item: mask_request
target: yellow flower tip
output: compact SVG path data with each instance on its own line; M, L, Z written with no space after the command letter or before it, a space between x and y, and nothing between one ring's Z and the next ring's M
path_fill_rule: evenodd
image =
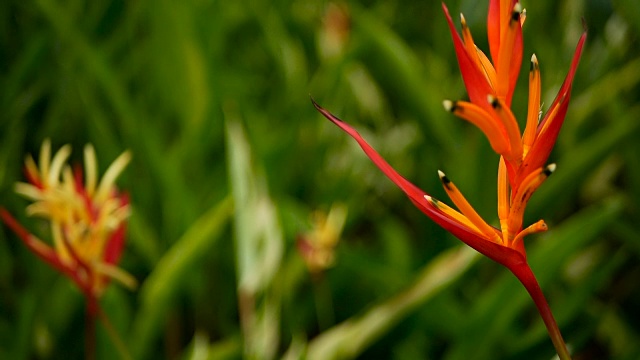
M551 163L553 164L549 164L545 169L544 172L547 177L551 175L556 169L556 165L555 163Z
M512 13L512 20L515 21L520 21L520 16L521 16L523 12L523 8L521 4L518 2L514 5Z
M14 183L14 191L22 196L31 200L37 201L42 200L44 195L40 189L33 185L26 183L20 182Z
M333 204L327 215L322 214L319 218L316 219L316 237L317 243L320 247L331 248L335 247L339 240L347 218L348 211L346 205L342 204Z
M53 186L57 185L64 165L71 154L72 147L67 144L60 148L53 158L50 164L50 169L48 169L48 173L43 172L42 176L44 180L46 175L46 182L49 186Z
M463 14L461 12L460 14L460 19L462 27L467 27L466 19L465 18Z
M86 144L84 149L84 153L85 175L86 176L85 183L85 188L89 196L93 196L96 187L97 181L97 161L94 147L90 144Z
M454 112L455 111L456 103L450 100L444 100L442 104L446 111L450 112Z
M117 178L132 159L132 155L130 151L127 150L120 155L109 167L106 171L97 189L95 197L97 201L102 201L106 199L114 185L115 181Z
M539 71L539 63L536 55L534 52L531 57L531 62L530 71Z
M110 167L125 168L128 164L132 159L132 154L130 150L126 150L114 161Z
M448 189L450 188L450 185L449 185L451 182L449 178L440 170L438 170L438 173L440 180L444 186Z
M426 195L425 193L424 198L435 207L444 212L447 214L451 215L447 210L447 205L429 195Z
M493 96L492 94L488 94L487 96L487 100L490 105L495 109L501 106L500 105L500 104L497 97Z
M48 173L49 165L49 163L51 159L51 142L49 138L48 138L43 141L43 142L40 153L39 162L43 173Z
M429 195L425 194L424 197L428 202L434 206L434 207L439 208L439 204L438 200L435 199Z
M137 279L130 274L124 270L112 264L101 262L97 262L93 267L94 270L101 275L114 280L118 282L131 290L135 290L138 285ZM97 284L103 285L104 284L97 283Z
M461 213L455 210L444 203L430 196L425 194L424 198L445 215L454 221L466 227L478 235L482 237L486 237L486 235L482 232L478 226L471 221L468 217ZM488 237L491 238L491 236Z

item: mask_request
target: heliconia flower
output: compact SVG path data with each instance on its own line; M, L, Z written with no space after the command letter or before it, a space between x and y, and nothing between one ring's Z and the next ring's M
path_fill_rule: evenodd
M323 18L323 25L322 29L319 33L318 42L318 46L319 54L326 60L334 60L339 58L344 52L351 34L351 20L348 6L331 2L327 4Z
M66 162L71 153L71 147L65 144L51 159L51 143L46 139L41 148L38 167L32 157L28 156L26 160L25 172L28 183L16 183L15 192L34 202L26 207L27 215L42 218L49 222L51 232L52 246L39 239L20 225L6 209L0 207L0 217L21 239L29 249L43 260L74 281L87 297L94 299L100 296L110 279L114 279L131 288L136 287L136 280L129 274L117 266L124 247L126 221L129 214L128 196L119 192L115 184L116 179L130 161L132 155L127 151L120 155L109 167L100 181L97 175L97 163L94 148L88 144L84 150L84 180L81 168L77 167L74 172Z
M524 133L520 134L518 123L510 108L511 101L522 61L522 29L526 14L517 0L490 0L488 20L488 33L490 52L493 62L476 46L462 14L462 39L456 30L448 10L444 3L442 5L453 39L455 51L470 101L444 101L445 108L460 117L472 123L482 130L494 150L504 158L510 187L516 190L528 175L542 167L546 162L557 137L568 107L572 83L586 37L586 32L582 34L577 46L570 69L560 90L544 116L540 121L540 98L541 86L540 69L536 54L532 55L529 78L529 95L527 121Z
M521 135L517 121L510 107L522 59L522 28L526 13L516 0L490 0L488 20L488 32L491 60L475 44L462 15L462 38L457 32L446 6L442 5L453 39L455 51L470 101L443 101L445 109L477 126L486 136L491 146L500 157L498 173L498 213L500 228L495 228L484 221L445 174L438 170L441 182L458 211L430 196L400 175L350 126L311 100L318 111L357 141L366 154L409 198L417 208L446 230L480 253L505 266L521 281L535 302L561 359L571 358L539 286L527 262L523 238L530 234L547 230L546 224L541 220L523 229L523 217L526 205L532 194L555 169L555 164L544 166L555 142L567 111L572 83L586 38L586 32L580 37L568 74L555 99L542 119L539 114L541 85L539 65L535 54L531 59L528 110L525 132Z
M567 111L572 83L586 37L586 33L581 34L569 72L559 92L544 117L539 123L541 82L539 65L535 54L531 58L528 110L525 132L521 135L516 118L509 108L522 59L522 27L526 14L517 0L491 0L489 5L488 34L492 64L481 50L477 48L462 15L462 39L456 31L446 6L442 4L451 32L461 72L471 101L444 101L445 109L474 124L484 132L494 150L501 156L498 177L498 213L502 232L497 241L524 253L522 238L529 233L546 230L546 226L541 221L522 231L522 217L527 201L535 190L555 169L555 164L543 167L555 142ZM458 203L463 201L460 194L450 186L445 186L452 200L465 216L482 229L487 237L491 235L487 226L473 215L468 216Z
M345 205L339 204L335 204L331 208L328 214L318 211L313 214L313 228L308 232L299 236L297 240L297 249L311 273L318 273L331 267L335 261L335 248L339 240L347 215L347 209Z

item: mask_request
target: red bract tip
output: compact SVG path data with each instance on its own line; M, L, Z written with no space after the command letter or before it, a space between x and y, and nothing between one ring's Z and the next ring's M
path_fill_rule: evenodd
M111 264L117 264L121 256L124 249L125 244L126 232L126 224L124 221L112 235L110 239L108 240L105 248L104 259L105 262ZM127 193L120 195L121 206L127 206L129 203L129 197Z
M580 60L587 34L585 31L580 38L574 54L570 69L559 92L538 127L536 137L531 149L525 158L518 174L516 182L520 181L532 171L543 166L546 162L556 141L567 112L573 80Z
M465 49L464 44L459 34L456 29L447 7L443 2L442 7L446 17L454 44L457 59L466 89L472 102L480 106L489 112L492 109L486 100L488 95L493 93L491 86L485 76L472 60Z
M39 189L43 189L43 184L37 176L37 174L34 174L30 172L28 167L24 167L23 169L23 173L28 182L35 186Z

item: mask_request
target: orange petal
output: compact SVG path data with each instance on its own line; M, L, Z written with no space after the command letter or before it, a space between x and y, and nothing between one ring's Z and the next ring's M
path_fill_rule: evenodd
M462 101L453 102L446 99L443 103L446 110L461 118L470 122L479 128L485 135L489 141L494 151L499 154L509 154L510 147L503 124L497 119L493 118L491 114L479 106L473 103Z
M505 156L506 160L513 161L518 167L522 160L522 142L519 127L516 119L508 106L499 98L489 95L487 99L498 118L501 120L507 135L510 147L510 152Z
M525 178L520 186L513 195L511 201L511 207L509 215L508 230L509 238L511 238L517 234L521 229L524 211L528 201L537 188L552 174L556 167L556 164L551 164L546 167L538 169Z
M438 171L439 176L445 190L453 202L463 215L488 239L497 243L502 243L502 239L498 235L496 229L486 223L470 204L455 185L454 183L450 181L442 171Z
M442 5L449 27L454 44L454 47L465 86L471 102L475 103L488 110L490 109L485 100L487 95L494 92L483 72L471 58L466 49L463 42L454 25L451 17L444 2Z
M535 53L531 58L531 64L529 76L529 90L528 111L527 122L523 137L523 155L526 156L535 139L536 131L538 125L539 117L541 85L540 71L538 61Z
M546 161L553 147L565 118L569 102L572 83L576 72L586 38L586 31L581 37L576 48L570 69L558 94L544 117L538 126L536 138L530 150L524 160L521 168L517 176L517 181L523 179L532 171L542 166Z
M498 215L502 232L503 237L503 241L506 242L508 238L508 220L510 208L509 191L509 186L506 166L505 162L504 157L500 157L498 172L498 184L497 188L498 202Z

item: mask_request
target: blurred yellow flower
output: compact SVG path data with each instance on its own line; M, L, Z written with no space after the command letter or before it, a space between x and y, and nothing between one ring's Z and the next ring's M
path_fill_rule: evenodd
M311 273L316 273L331 267L335 261L335 248L339 240L347 215L347 208L342 204L334 204L331 208L328 214L318 211L313 214L313 227L311 231L299 237L298 242L298 249L308 268Z
M318 37L318 46L319 54L326 60L335 60L341 57L344 53L350 37L351 31L351 19L348 7L344 4L334 3L329 3L326 8L323 18L323 25Z
M123 249L126 221L129 214L129 203L128 196L119 192L115 185L115 181L131 159L131 154L127 151L120 155L109 167L100 181L98 181L96 154L92 144L84 147L84 181L81 167L76 167L74 171L67 163L71 150L71 145L65 145L51 157L51 144L49 140L45 140L41 148L38 167L32 156L27 156L25 167L27 182L16 183L15 192L34 202L26 207L27 215L44 219L49 222L53 247L47 244L25 229L4 209L0 209L2 219L23 241L33 252L58 270L72 279L87 296L95 297L100 296L110 279L115 279L130 288L136 287L136 280L128 273L116 266Z

